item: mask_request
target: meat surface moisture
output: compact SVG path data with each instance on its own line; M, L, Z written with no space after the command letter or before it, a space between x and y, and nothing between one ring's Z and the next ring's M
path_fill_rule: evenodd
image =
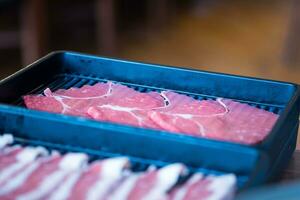
M150 166L149 169L143 172L133 172L129 158L125 157L120 157L110 158L88 162L88 155L81 153L67 153L63 155L57 151L49 151L42 147L26 147L11 145L12 141L10 137L0 135L0 143L3 144L0 150L0 199L13 200L13 199L22 200L48 199L53 200L140 200L227 200L231 200L234 196L236 185L236 179L234 175L230 174L215 176L196 172L190 177L187 167L179 163L170 164L160 168ZM186 181L179 181L180 177Z
M271 130L279 115L246 104L227 99L218 98L215 100L197 100L188 96L169 91L143 93L122 85L109 82L105 83L98 83L92 86L86 85L80 88L71 88L66 90L62 89L52 92L49 88L45 90L43 95L27 95L23 97L25 104L27 108L70 115L80 116L102 121L112 122L147 128L149 128L195 136L210 138L246 144L256 144L263 140Z

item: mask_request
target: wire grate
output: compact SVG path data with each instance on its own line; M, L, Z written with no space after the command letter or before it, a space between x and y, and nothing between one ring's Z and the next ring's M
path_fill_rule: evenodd
M85 85L94 85L100 82L106 82L109 80L87 76L71 74L60 74L55 76L52 80L47 83L41 85L36 88L27 94L42 94L45 89L49 88L53 91L60 89L68 89L72 87L76 87L79 88ZM253 102L249 102L240 100L236 100L245 103L247 103L252 106L272 112L278 114L280 114L283 109L283 107ZM154 91L158 92L164 90L163 88L157 88L149 86L140 85L128 83L121 82L117 82L117 83L125 85L136 90L140 92L149 92ZM178 91L176 92L187 95L195 99L200 100L213 100L217 98L217 97L204 94L197 94L189 93ZM21 96L17 101L13 103L15 105L24 106Z

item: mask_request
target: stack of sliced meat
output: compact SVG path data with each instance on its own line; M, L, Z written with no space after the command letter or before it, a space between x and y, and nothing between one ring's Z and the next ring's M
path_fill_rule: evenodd
M65 200L69 199L86 200L194 200L209 200L207 199L217 200L232 199L235 189L236 179L234 175L211 176L205 176L200 173L196 173L184 183L178 184L179 178L186 176L188 172L186 167L179 163L171 164L159 169L151 166L146 172L134 172L130 171L130 162L128 158L122 157L99 160L88 164L88 155L80 153L69 153L62 155L55 151L50 153L42 147L32 147L10 146L12 142L12 136L8 135L0 136L0 199L8 199L29 200L42 199Z
M44 95L28 95L24 96L25 103L28 108L52 112L85 117L101 121L106 121L162 130L179 133L247 144L254 144L263 140L269 133L278 118L276 114L241 103L233 101L228 99L206 100L199 101L187 96L168 91L142 93L122 85L109 82L107 83L99 83L92 86L86 85L80 88L60 89L54 92L49 89L44 90Z

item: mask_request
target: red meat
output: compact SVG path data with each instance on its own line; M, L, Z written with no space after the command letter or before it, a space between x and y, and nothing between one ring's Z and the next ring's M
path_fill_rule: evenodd
M184 95L177 94L172 92L165 92L164 94L169 102L168 106L158 110L154 110L148 113L153 122L165 130L184 133L189 135L200 136L217 139L249 144L257 143L263 140L271 130L278 117L276 114L241 103L226 99L217 99L217 101L209 100L198 101Z
M52 93L48 88L44 92L45 96L39 95L30 95L24 96L25 105L29 108L53 112L86 117L101 121L113 122L147 128L150 128L191 135L247 144L254 144L263 140L271 130L278 117L276 114L241 103L226 99L208 100L199 101L185 95L178 94L173 92L164 91L160 93L155 92L143 93L119 84L109 83L100 83L93 86L84 86L81 88L73 88L66 90L58 90Z

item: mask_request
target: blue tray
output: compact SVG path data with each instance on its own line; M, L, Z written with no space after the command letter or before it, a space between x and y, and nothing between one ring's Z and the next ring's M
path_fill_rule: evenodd
M179 68L99 57L70 52L54 52L39 60L0 82L0 131L13 133L16 137L25 139L29 141L80 148L104 153L128 155L136 158L164 163L177 162L183 162L193 169L218 173L235 173L238 177L239 184L241 188L257 185L276 178L279 173L287 164L295 148L299 121L300 99L300 88L296 84L275 81ZM93 84L108 80L112 80L128 86L142 92L148 91L171 90L191 96L197 99L214 99L218 97L224 97L247 103L256 107L280 114L279 118L268 137L260 143L252 146L220 141L177 134L105 122L99 122L88 119L25 109L21 97L26 94L38 94L48 87L53 90L61 88L80 87L86 84Z

